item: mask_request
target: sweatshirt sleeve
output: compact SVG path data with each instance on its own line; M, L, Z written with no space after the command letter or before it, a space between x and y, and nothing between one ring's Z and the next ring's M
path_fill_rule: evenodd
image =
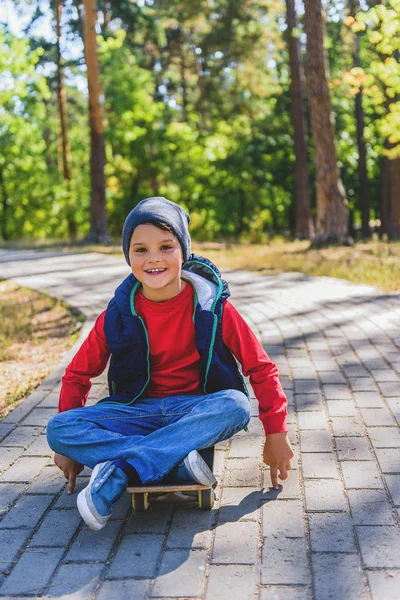
M97 319L88 336L68 366L62 380L62 385L59 400L59 412L63 412L67 410L84 406L86 402L91 386L91 378L95 377L101 374L105 369L110 355L110 351L105 338L104 329L104 322L105 310Z
M222 320L222 335L224 344L228 347L242 366L243 374L249 376L251 385L259 404L259 416L264 428L266 435L287 431L286 421L287 407L287 400L279 380L278 368L270 359L253 332L235 308L227 301L224 305Z

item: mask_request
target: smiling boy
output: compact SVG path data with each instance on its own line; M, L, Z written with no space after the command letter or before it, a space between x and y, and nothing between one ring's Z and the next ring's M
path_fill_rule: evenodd
M259 403L259 412L266 434L264 461L270 465L272 486L277 488L277 478L286 479L293 453L287 437L285 420L287 402L278 378L277 370L248 326L228 300L229 290L216 267L207 259L190 253L189 216L180 206L161 197L153 197L142 201L129 213L123 228L123 252L132 272L117 289L107 308L99 317L84 343L66 370L61 389L58 414L48 424L47 433L49 445L55 452L54 462L66 475L69 493L74 492L76 476L86 464L93 469L88 486L79 493L77 503L80 514L92 530L103 528L127 485L151 484L167 477L169 481L194 482L210 485L216 484L215 476L197 451L229 438L247 425L251 415L247 389L235 359L242 365L243 373L249 377ZM110 395L91 407L84 407L91 385L89 380L103 372L110 358L108 374Z

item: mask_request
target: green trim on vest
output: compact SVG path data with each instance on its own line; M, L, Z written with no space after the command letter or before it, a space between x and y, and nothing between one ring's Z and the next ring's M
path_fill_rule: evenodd
M181 279L191 286L193 291L193 296L194 300L193 305L192 321L194 324L195 320L195 316L196 308L198 303L198 299L195 287L192 282L192 281L186 278L182 277Z
M212 312L214 311L217 301L219 300L221 296L223 291L223 287L220 276L208 265L200 261L192 259L194 260L191 260L187 261L184 266L186 265L193 264L198 264L202 266L204 268L208 268L213 274L216 278L218 282L218 290L210 310Z
M150 354L150 347L147 329L143 320L137 313L134 306L134 297L137 290L141 283L140 281L137 281L133 287L130 294L130 305L131 311L133 316L138 318L141 322L145 333L146 338L147 352L146 358L147 362L147 380L139 394L136 395L131 402L133 402L143 394L150 381L151 376L150 373L150 362L149 358Z

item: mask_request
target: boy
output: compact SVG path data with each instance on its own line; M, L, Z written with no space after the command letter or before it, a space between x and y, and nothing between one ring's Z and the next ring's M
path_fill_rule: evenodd
M293 453L286 434L286 399L278 379L278 372L245 322L227 300L230 294L216 267L206 259L190 253L189 216L180 206L161 197L151 197L140 202L127 216L123 230L123 252L132 272L117 289L107 308L98 318L92 330L68 367L62 381L58 414L50 420L47 430L48 443L55 452L54 462L66 475L69 494L74 491L76 475L87 465L93 469L88 486L77 495L79 513L92 530L103 528L128 483L134 485L149 484L167 477L169 481L190 481L214 486L216 479L197 451L229 438L247 425L251 415L247 390L234 358L240 362L254 389L259 402L260 415L266 434L264 461L270 465L272 486L278 488L277 478L286 479ZM105 368L110 357L108 376L110 395L92 407L83 408L90 388L90 378L99 375Z

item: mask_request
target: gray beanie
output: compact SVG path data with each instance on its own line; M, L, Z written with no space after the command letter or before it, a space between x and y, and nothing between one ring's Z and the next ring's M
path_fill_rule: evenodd
M129 213L125 220L122 235L123 240L122 243L123 251L128 265L130 265L129 256L130 241L132 236L133 230L139 225L147 221L159 221L165 223L171 227L179 241L182 249L183 257L183 261L186 262L190 255L190 237L188 227L190 220L189 214L181 207L177 204L168 200L163 197L151 197L143 200Z

